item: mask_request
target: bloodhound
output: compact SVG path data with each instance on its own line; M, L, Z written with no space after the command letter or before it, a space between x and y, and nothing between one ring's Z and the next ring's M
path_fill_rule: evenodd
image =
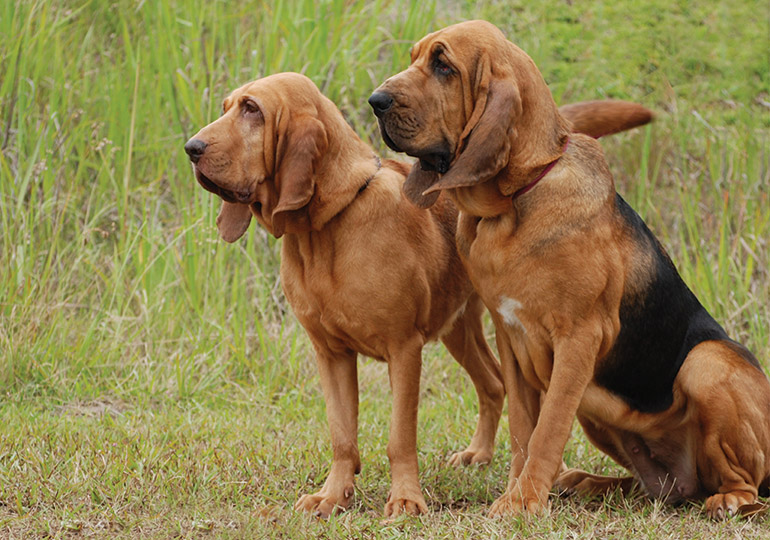
M641 219L617 193L599 144L592 137L570 133L570 121L557 110L550 92L532 60L490 23L472 20L429 34L412 47L410 68L386 80L370 98L386 144L419 159L405 182L405 191L419 206L429 206L444 189L460 209L456 244L472 281L492 316L506 391L513 453L507 490L491 507L491 515L544 510L552 486L583 493L598 493L639 483L648 494L671 502L705 499L706 512L716 519L753 508L770 482L770 385L757 360L745 347L731 340L683 282L662 246ZM631 478L605 478L562 467L562 454L576 415L590 441L633 474Z
M419 485L416 443L421 351L425 343L439 338L469 374L477 391L480 412L477 427L468 448L451 456L451 464L487 463L492 459L495 435L504 400L504 388L499 366L484 337L481 319L483 304L474 292L454 245L457 211L450 199L441 197L429 211L416 208L401 193L409 165L379 158L353 131L334 104L305 76L284 72L243 85L224 100L222 117L199 131L185 146L200 185L224 199L216 222L221 236L230 243L243 236L253 216L274 237L283 237L280 274L284 293L313 345L325 399L333 453L331 471L320 491L301 497L295 507L325 517L350 505L354 494L354 476L361 468L357 439L358 392L357 353L387 362L393 398L388 454L393 484L384 512L387 517L428 511ZM571 105L572 116L585 116L580 125L590 132L618 120L602 118L603 102ZM629 109L610 102L607 107L623 116L633 116ZM646 121L635 116L628 124Z

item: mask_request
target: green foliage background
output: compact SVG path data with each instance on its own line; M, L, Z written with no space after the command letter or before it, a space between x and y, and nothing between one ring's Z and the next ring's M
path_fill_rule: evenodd
M337 104L360 135L387 156L365 99L382 80L407 66L409 46L429 31L472 17L491 20L535 59L559 103L606 97L636 100L659 113L654 126L603 141L618 187L665 244L688 284L733 337L749 345L767 369L770 355L770 209L770 71L767 3L758 1L485 1L313 0L245 2L203 1L10 1L0 4L0 385L0 537L76 534L139 537L199 534L213 527L218 536L282 535L472 537L510 533L566 536L600 530L610 537L633 529L636 535L760 535L766 524L710 525L697 515L698 509L672 510L638 499L599 502L554 501L554 517L533 523L498 523L482 516L504 485L509 443L502 428L495 463L485 470L447 471L445 457L470 439L476 403L471 385L439 345L426 350L421 413L420 452L423 485L434 515L383 529L376 524L389 488L385 452L389 399L385 366L362 360L361 443L365 461L354 510L326 525L292 514L293 500L323 483L330 455L322 401L307 340L283 298L278 280L279 244L256 225L234 246L219 242L213 225L218 203L196 185L182 146L189 136L218 115L221 100L234 86L279 71L303 71ZM565 458L597 472L617 470L576 432Z

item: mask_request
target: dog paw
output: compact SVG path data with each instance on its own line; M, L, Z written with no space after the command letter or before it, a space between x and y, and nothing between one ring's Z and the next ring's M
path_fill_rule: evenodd
M547 491L541 494L534 491L527 493L523 493L517 489L511 491L507 491L492 504L489 511L489 517L496 517L512 516L524 514L535 515L546 514L549 508Z
M710 496L705 503L705 509L707 514L711 519L720 520L727 519L739 514L744 514L744 509L752 509L757 501L756 496L748 492L738 491L721 493Z
M393 519L403 514L412 515L416 516L422 514L427 513L428 509L424 498L419 489L401 489L397 490L394 488L391 492L386 503L384 510L384 516L389 519Z
M581 470L572 468L566 470L558 476L554 484L557 492L563 496L569 496L575 494L586 497L602 496L619 488L624 492L630 492L633 487L633 477L611 477L594 475Z
M589 486L590 474L578 469L568 469L558 476L554 483L554 487L557 493L561 496L570 496L574 494L585 494L591 491Z
M485 465L490 463L492 459L492 452L489 450L474 450L469 447L468 449L458 452L452 454L447 462L452 466L457 467L471 465Z
M322 489L316 493L303 495L295 504L295 510L304 511L322 519L326 519L347 509L352 501L355 489L351 483L335 495L330 490Z

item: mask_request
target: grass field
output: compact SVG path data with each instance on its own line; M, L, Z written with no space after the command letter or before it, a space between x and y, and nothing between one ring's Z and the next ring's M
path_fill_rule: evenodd
M0 538L167 538L171 537L274 538L769 538L770 517L711 524L696 505L672 509L638 497L597 500L554 499L550 516L534 519L489 520L485 511L505 487L509 449L505 420L499 432L495 461L489 467L455 470L446 465L447 456L468 442L475 422L475 396L469 381L440 345L428 347L424 360L419 431L421 480L431 513L382 526L380 518L389 487L386 442L390 404L386 366L361 358L360 441L363 465L352 510L323 523L292 511L297 497L322 485L331 457L323 402L308 342L281 293L278 275L280 244L255 225L235 246L219 241L214 225L218 202L196 185L182 147L187 138L216 116L225 93L250 79L282 71L304 71L339 106L356 130L387 156L365 99L383 79L407 66L409 45L431 30L472 17L490 19L531 55L542 70L558 103L605 97L632 99L658 111L654 126L603 141L620 192L641 213L669 251L688 284L733 337L748 345L768 370L770 359L770 77L767 2L758 1L510 1L282 0L255 2L61 0L57 2L11 0L0 3L0 426ZM618 472L618 467L591 447L576 426L564 459L594 472Z

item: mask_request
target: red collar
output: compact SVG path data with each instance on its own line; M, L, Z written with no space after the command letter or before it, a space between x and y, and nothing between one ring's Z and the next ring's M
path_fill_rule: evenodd
M512 197L514 200L518 197L524 194L533 188L556 164L561 158L561 156L546 166L536 178L530 183L521 188L514 193ZM564 145L562 152L566 152L567 146L569 142L568 138Z

